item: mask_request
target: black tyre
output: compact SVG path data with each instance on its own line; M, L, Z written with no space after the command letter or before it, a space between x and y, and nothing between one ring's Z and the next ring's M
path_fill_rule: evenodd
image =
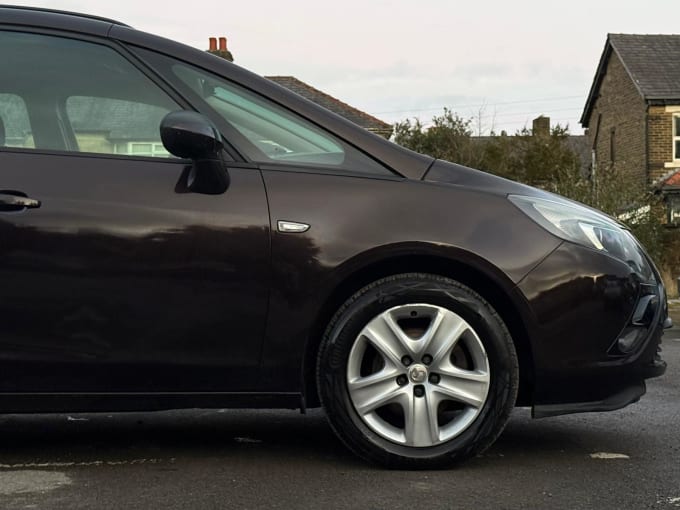
M456 281L437 275L410 273L386 277L363 288L343 304L329 324L320 347L317 366L317 380L321 401L333 429L349 448L364 459L392 468L415 469L446 467L481 452L491 445L504 428L515 402L518 385L518 362L511 336L500 317L480 295Z

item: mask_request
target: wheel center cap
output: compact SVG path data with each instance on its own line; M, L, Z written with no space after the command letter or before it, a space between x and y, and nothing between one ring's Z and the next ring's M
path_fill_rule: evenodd
M415 364L409 368L408 373L409 379L414 383L419 384L423 383L427 380L428 374L428 370L426 366L421 364Z

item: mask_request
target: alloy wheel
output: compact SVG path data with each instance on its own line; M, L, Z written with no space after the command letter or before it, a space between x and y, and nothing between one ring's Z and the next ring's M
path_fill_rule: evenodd
M347 368L347 386L351 402L358 415L369 428L379 435L395 443L413 447L428 447L443 443L457 436L473 423L487 400L490 382L489 362L482 341L467 321L449 309L430 304L414 303L390 308L369 321L356 338L350 352Z

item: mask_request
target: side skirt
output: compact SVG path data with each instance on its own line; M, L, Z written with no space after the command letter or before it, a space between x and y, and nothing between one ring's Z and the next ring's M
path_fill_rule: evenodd
M197 408L257 408L304 409L303 399L301 393L224 393L161 392L157 393L0 393L0 413L97 412L156 411L163 410Z

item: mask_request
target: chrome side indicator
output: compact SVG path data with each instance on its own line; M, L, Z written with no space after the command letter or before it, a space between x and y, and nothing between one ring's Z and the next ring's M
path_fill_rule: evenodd
M309 230L310 226L309 224L297 222L280 220L277 223L278 231L282 233L303 233Z

